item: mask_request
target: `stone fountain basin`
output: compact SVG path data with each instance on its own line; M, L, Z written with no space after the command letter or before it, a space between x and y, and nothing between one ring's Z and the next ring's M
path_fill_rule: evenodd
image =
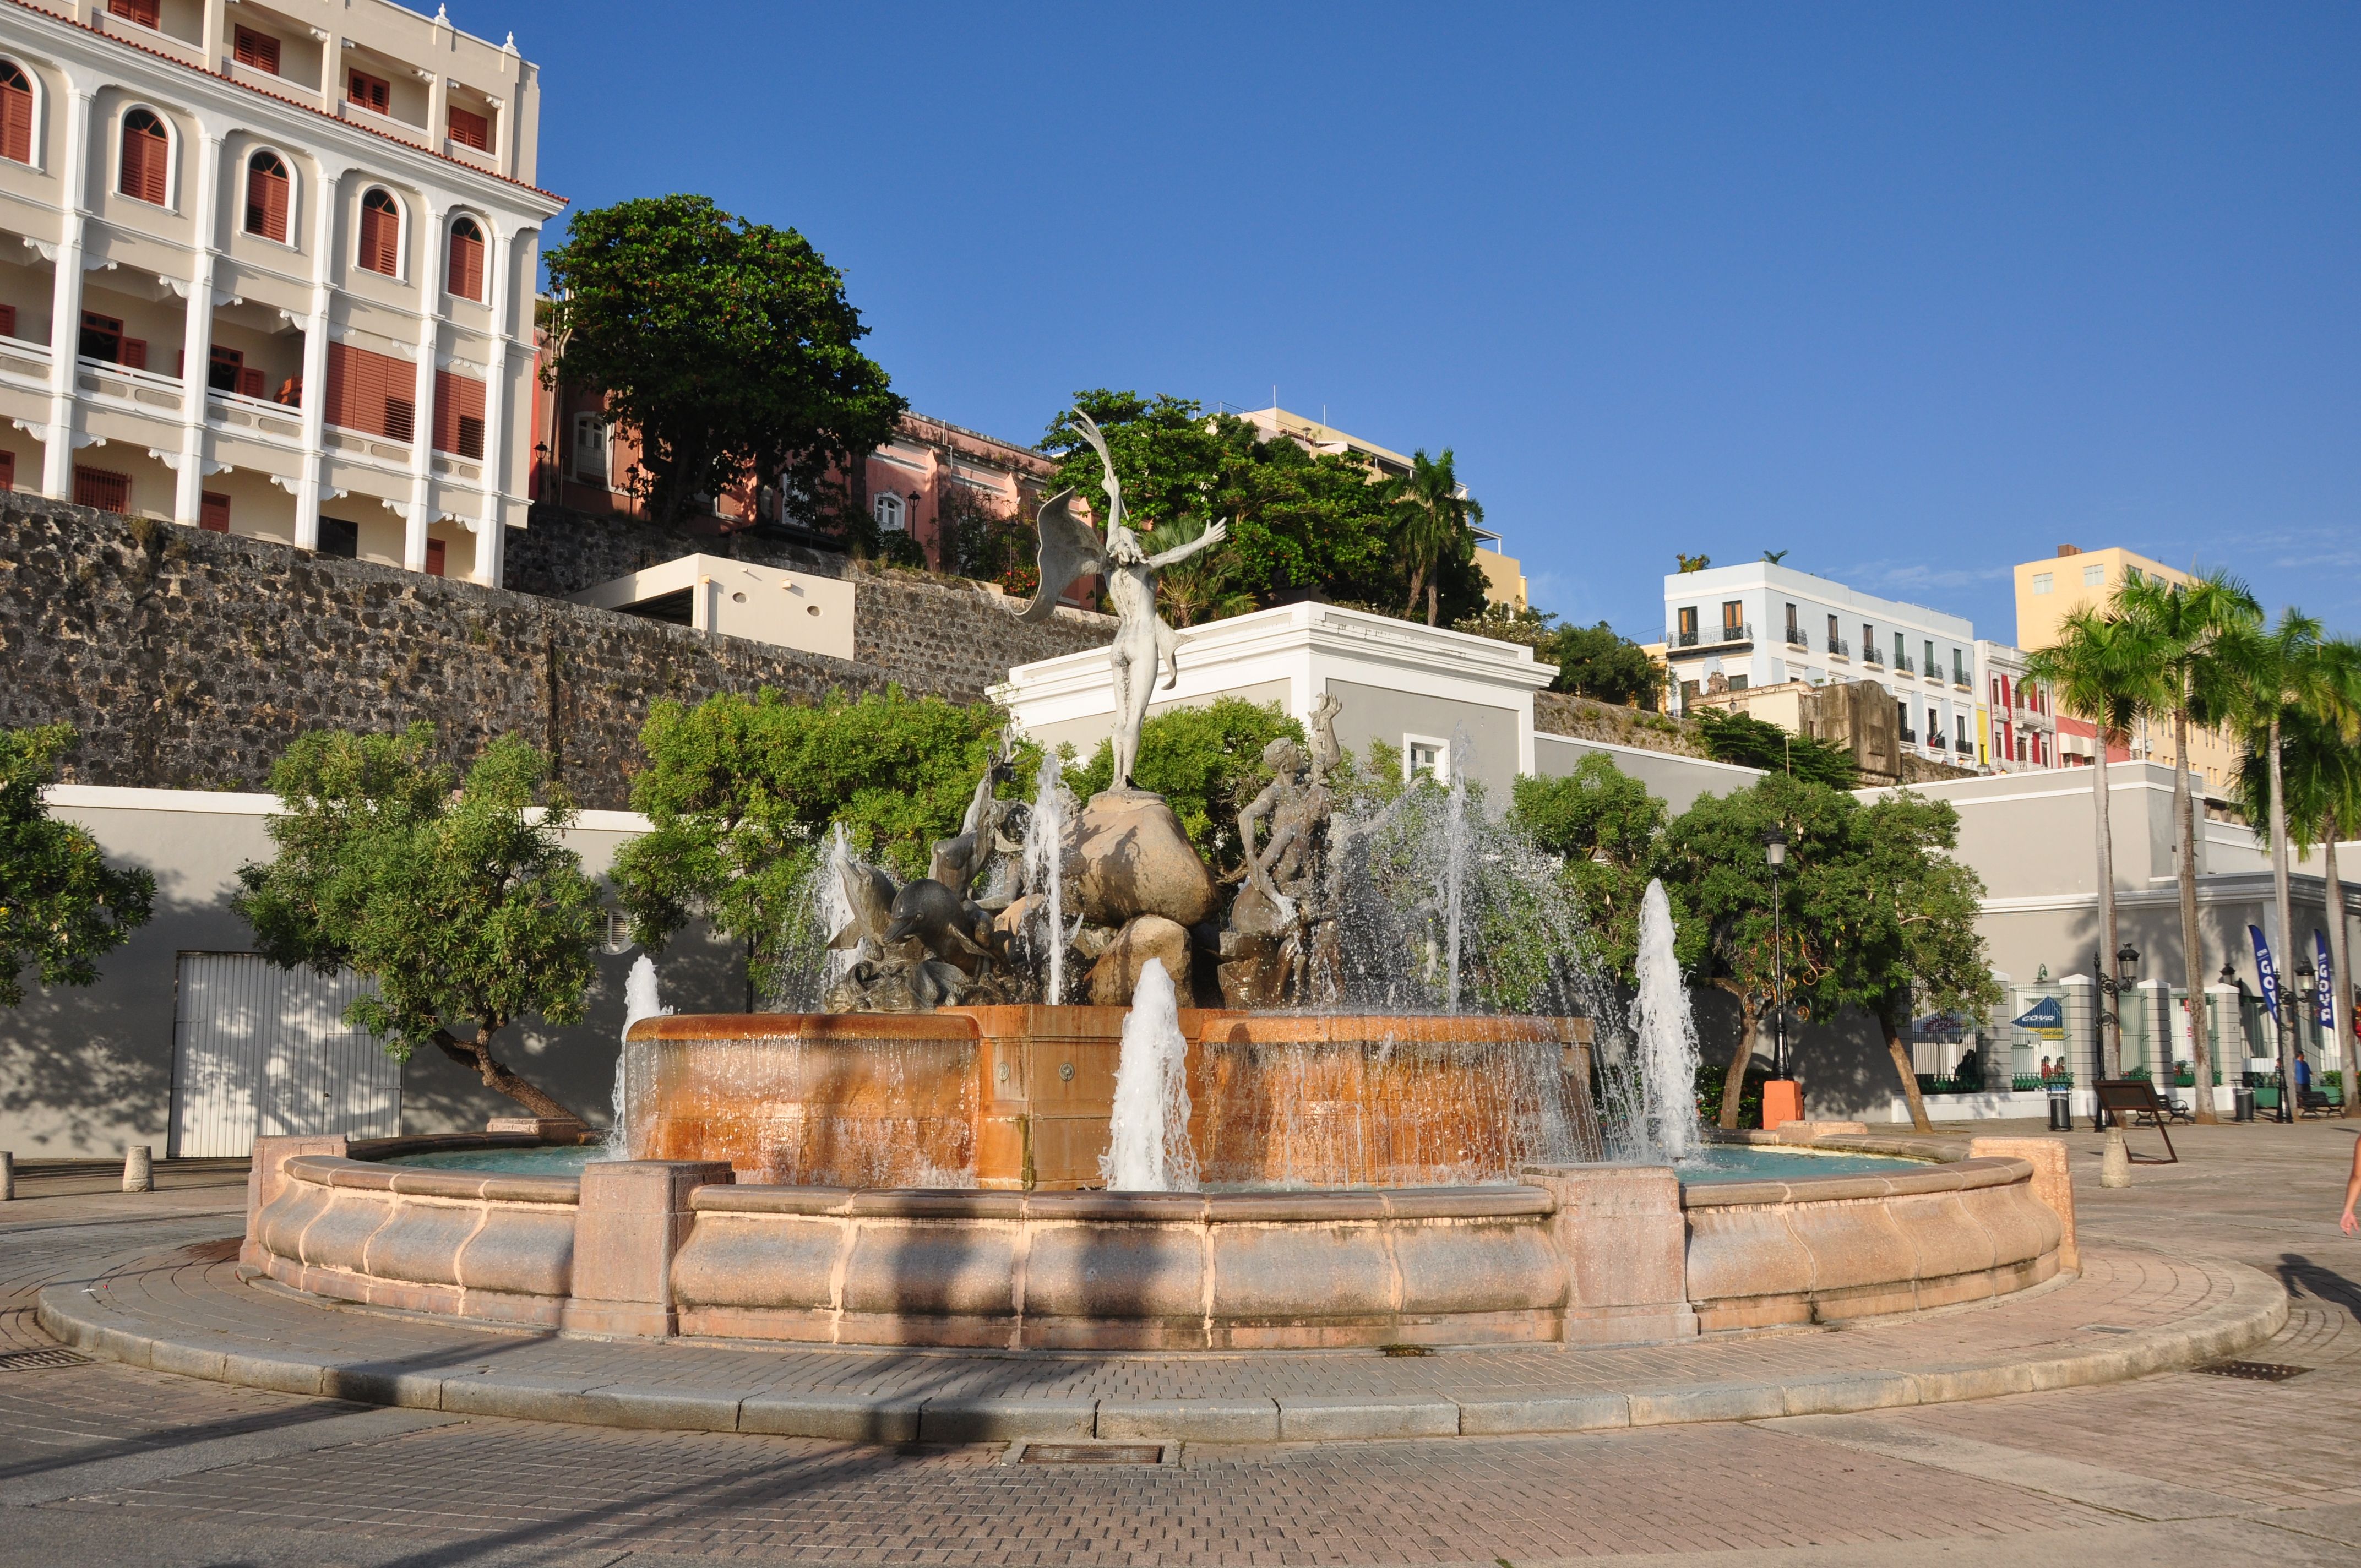
M2071 1198L2059 1146L2046 1140L1978 1140L1966 1160L1948 1146L1878 1145L1944 1162L1918 1171L1681 1187L1668 1168L1605 1165L1532 1168L1521 1184L1468 1188L1182 1194L877 1190L738 1185L722 1162L620 1161L591 1166L579 1177L516 1176L384 1166L397 1146L328 1139L258 1139L243 1262L248 1273L329 1299L586 1334L1005 1349L1242 1350L1414 1344L1652 1343L1696 1334L1887 1315L1999 1296L2043 1282L2071 1264Z

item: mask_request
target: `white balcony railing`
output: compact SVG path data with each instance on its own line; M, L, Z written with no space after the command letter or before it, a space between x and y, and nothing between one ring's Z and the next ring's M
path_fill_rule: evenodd
M77 360L77 387L82 394L128 406L134 411L144 413L178 415L183 408L183 388L181 379L82 355Z
M48 345L10 337L0 337L0 380L45 391L49 389L51 368L51 356Z

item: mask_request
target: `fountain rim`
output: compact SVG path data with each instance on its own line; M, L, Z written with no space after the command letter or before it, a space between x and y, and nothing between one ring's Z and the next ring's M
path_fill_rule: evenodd
M668 1014L640 1019L625 1033L625 1044L776 1039L956 1042L1021 1034L1042 1041L1082 1036L1116 1037L1130 1008L1088 1004L1014 1003L946 1007L930 1014L846 1013L749 1013ZM1180 1011L1183 1032L1194 1042L1230 1045L1271 1044L1570 1044L1586 1042L1591 1026L1588 1019L1542 1014L1315 1013L1182 1007Z

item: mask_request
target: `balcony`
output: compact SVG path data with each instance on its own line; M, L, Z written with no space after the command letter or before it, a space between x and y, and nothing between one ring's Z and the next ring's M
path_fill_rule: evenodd
M1668 632L1667 640L1673 646L1685 648L1697 646L1698 635L1695 630Z
M1861 657L1863 664L1880 668L1883 667L1883 656L1873 644L1864 647Z
M1785 645L1790 648L1808 652L1810 645L1808 640L1799 630L1790 627L1785 634Z
M85 356L78 356L76 379L79 391L101 400L130 406L134 412L177 415L182 408L183 388L181 379Z
M1720 630L1720 643L1724 646L1741 643L1752 643L1755 638L1752 623L1741 622L1735 624L1725 624Z
M1915 730L1905 726L1900 732L1900 739L1904 744L1916 744L1917 740L1917 735Z
M1826 639L1826 651L1829 655L1839 658L1850 658L1851 650L1849 640L1832 636Z
M1891 668L1897 674L1915 674L1915 666L1905 654L1897 654L1893 662Z

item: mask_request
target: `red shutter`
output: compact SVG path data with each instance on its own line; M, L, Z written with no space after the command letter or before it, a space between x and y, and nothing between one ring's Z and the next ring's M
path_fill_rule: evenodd
M159 27L159 0L108 0L107 9L109 14L150 28Z
M445 576L446 549L445 541L431 539L426 542L426 554L425 573L440 577Z
M121 193L158 205L164 205L167 196L168 142L162 132L126 125L123 130Z
M371 205L365 196L361 215L357 260L362 268L390 277L398 275L399 220L398 214Z
M16 308L12 304L0 306L0 335L13 337L16 335Z
M289 182L283 172L249 168L246 230L282 244L287 242L288 195Z
M119 363L127 367L144 369L148 367L148 345L145 340L126 337L122 340Z
M388 114L390 109L390 88L387 82L357 70L349 71L348 89L348 101L379 114Z
M238 63L275 75L280 73L280 41L274 37L240 27L236 29L235 57Z
M473 301L483 300L484 243L479 236L454 228L450 237L448 291L456 296Z
M14 481L15 454L11 451L0 451L0 491L14 491Z
M488 116L454 105L448 109L449 139L478 150L489 151L489 121Z
M205 531L225 533L229 532L230 499L226 495L214 492L201 492L201 505L200 526Z
M0 157L28 165L32 160L33 95L27 88L12 83L0 83Z
M258 367L241 367L238 372L237 392L241 395L260 400L266 395L266 383L263 371Z
M413 440L417 372L408 362L372 351L333 343L329 345L327 422L352 430L405 443Z
M75 466L73 472L73 499L76 504L118 513L127 510L129 496L128 476Z
M479 461L483 455L485 422L485 383L471 377L439 370L435 377L435 399L433 439L434 449Z

